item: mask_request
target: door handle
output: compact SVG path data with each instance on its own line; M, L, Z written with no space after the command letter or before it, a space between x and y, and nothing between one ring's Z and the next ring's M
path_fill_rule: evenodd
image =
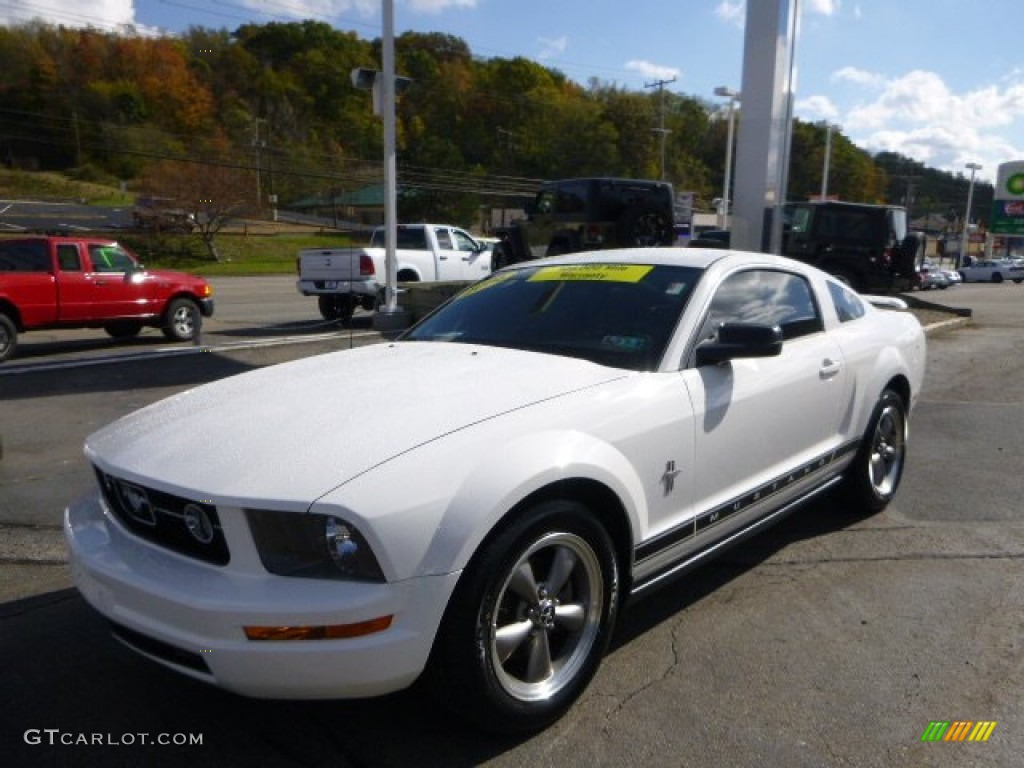
M832 378L838 374L841 368L841 362L826 358L822 363L821 367L819 370L819 378L824 379Z

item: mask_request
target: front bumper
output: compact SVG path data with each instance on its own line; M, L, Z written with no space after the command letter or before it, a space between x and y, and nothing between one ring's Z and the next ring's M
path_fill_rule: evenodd
M422 671L458 573L413 579L388 585L282 577L267 573L260 564L249 537L242 510L221 509L222 519L232 524L232 561L225 567L210 565L163 549L136 537L111 518L97 495L89 495L66 508L64 528L74 583L88 602L115 625L115 635L141 653L184 674L247 696L295 699L350 698L380 695L409 686ZM318 626L360 623L385 615L394 616L389 629L352 639L249 641L242 629L247 626Z
M213 316L215 307L215 301L213 297L209 298L201 299L197 302L202 316L208 318Z

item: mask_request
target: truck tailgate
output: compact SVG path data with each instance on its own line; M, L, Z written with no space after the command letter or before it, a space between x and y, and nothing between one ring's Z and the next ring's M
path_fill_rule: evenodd
M360 278L360 249L305 249L300 252L299 277L304 280L322 281L326 280L335 281L346 281Z

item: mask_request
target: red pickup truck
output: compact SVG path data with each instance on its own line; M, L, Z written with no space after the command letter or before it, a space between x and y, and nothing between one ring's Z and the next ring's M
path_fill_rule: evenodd
M103 327L113 338L133 337L145 326L159 327L171 340L185 341L195 338L201 326L201 318L213 316L213 289L202 277L176 272L145 269L131 252L113 240L75 237L35 237L0 241L0 362L10 358L16 349L18 333L42 328Z

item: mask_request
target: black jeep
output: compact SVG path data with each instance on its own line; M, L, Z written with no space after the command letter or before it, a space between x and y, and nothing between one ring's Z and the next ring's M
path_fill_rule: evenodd
M908 234L906 209L901 206L830 202L789 203L784 205L782 255L809 263L838 277L860 293L887 293L909 290L914 284L922 243L916 235Z
M495 269L516 262L564 253L621 247L671 245L675 238L675 198L671 184L659 181L612 178L579 178L544 183L525 210L527 217L495 231L499 241L494 247L491 266Z

